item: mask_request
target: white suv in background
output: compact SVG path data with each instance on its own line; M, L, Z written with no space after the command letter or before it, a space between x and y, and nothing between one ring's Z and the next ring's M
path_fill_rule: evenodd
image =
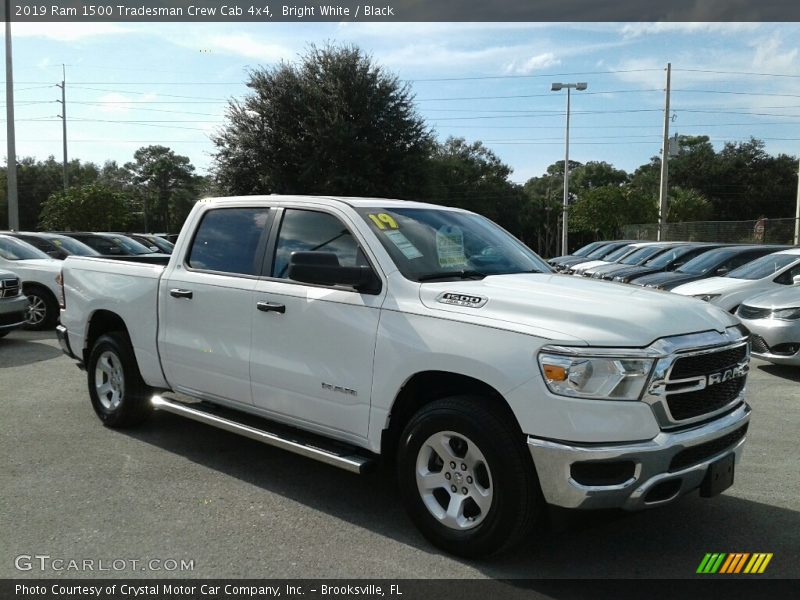
M59 316L58 291L55 278L60 273L61 261L50 258L46 254L27 243L7 235L0 234L0 269L13 272L21 281L23 294L27 297L29 304L27 316L26 328L36 330L48 329L55 325Z
M767 255L746 264L721 277L714 277L689 283L676 287L672 291L676 293L701 299L733 313L743 301L756 295L785 288L800 283L800 248L792 248Z

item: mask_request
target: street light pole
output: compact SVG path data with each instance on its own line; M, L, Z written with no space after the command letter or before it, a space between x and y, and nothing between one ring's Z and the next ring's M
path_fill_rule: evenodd
M571 89L582 91L587 89L588 84L584 82L578 83L553 83L551 87L551 91L559 91L563 89L567 89L566 110L565 143L564 176L562 214L562 224L561 251L562 255L568 254L568 215L569 193L569 135L571 104Z

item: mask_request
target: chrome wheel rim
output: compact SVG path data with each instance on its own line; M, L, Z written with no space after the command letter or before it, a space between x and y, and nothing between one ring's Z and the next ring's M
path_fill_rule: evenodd
M44 299L36 295L28 295L29 306L27 310L27 323L31 325L37 325L43 322L46 318L47 308Z
M420 448L416 463L416 480L420 496L431 515L448 528L461 531L476 527L485 519L491 508L493 497L493 480L488 464L479 447L465 435L449 431L432 434Z
M124 396L124 375L121 363L119 357L111 351L104 351L100 356L97 362L95 372L95 384L96 392L100 402L105 409L110 410L116 409L122 401Z

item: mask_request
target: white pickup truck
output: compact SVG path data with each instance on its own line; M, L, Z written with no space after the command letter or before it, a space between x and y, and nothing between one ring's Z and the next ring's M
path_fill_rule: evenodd
M743 394L750 357L747 334L735 317L707 303L673 294L554 274L538 256L494 223L471 212L409 201L276 195L201 200L191 211L167 265L70 256L63 264L60 344L86 370L92 406L105 426L118 427L137 425L155 409L171 412L359 473L380 458L396 466L401 496L414 522L431 542L457 555L478 556L502 550L528 537L547 504L584 509L618 507L630 510L665 504L694 489L709 497L730 486L751 416Z

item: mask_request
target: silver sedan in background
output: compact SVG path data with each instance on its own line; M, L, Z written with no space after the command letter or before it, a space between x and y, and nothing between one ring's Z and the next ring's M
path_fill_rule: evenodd
M751 332L751 352L753 356L777 364L800 366L800 287L793 286L787 288L758 295L747 299L739 307L736 314Z

